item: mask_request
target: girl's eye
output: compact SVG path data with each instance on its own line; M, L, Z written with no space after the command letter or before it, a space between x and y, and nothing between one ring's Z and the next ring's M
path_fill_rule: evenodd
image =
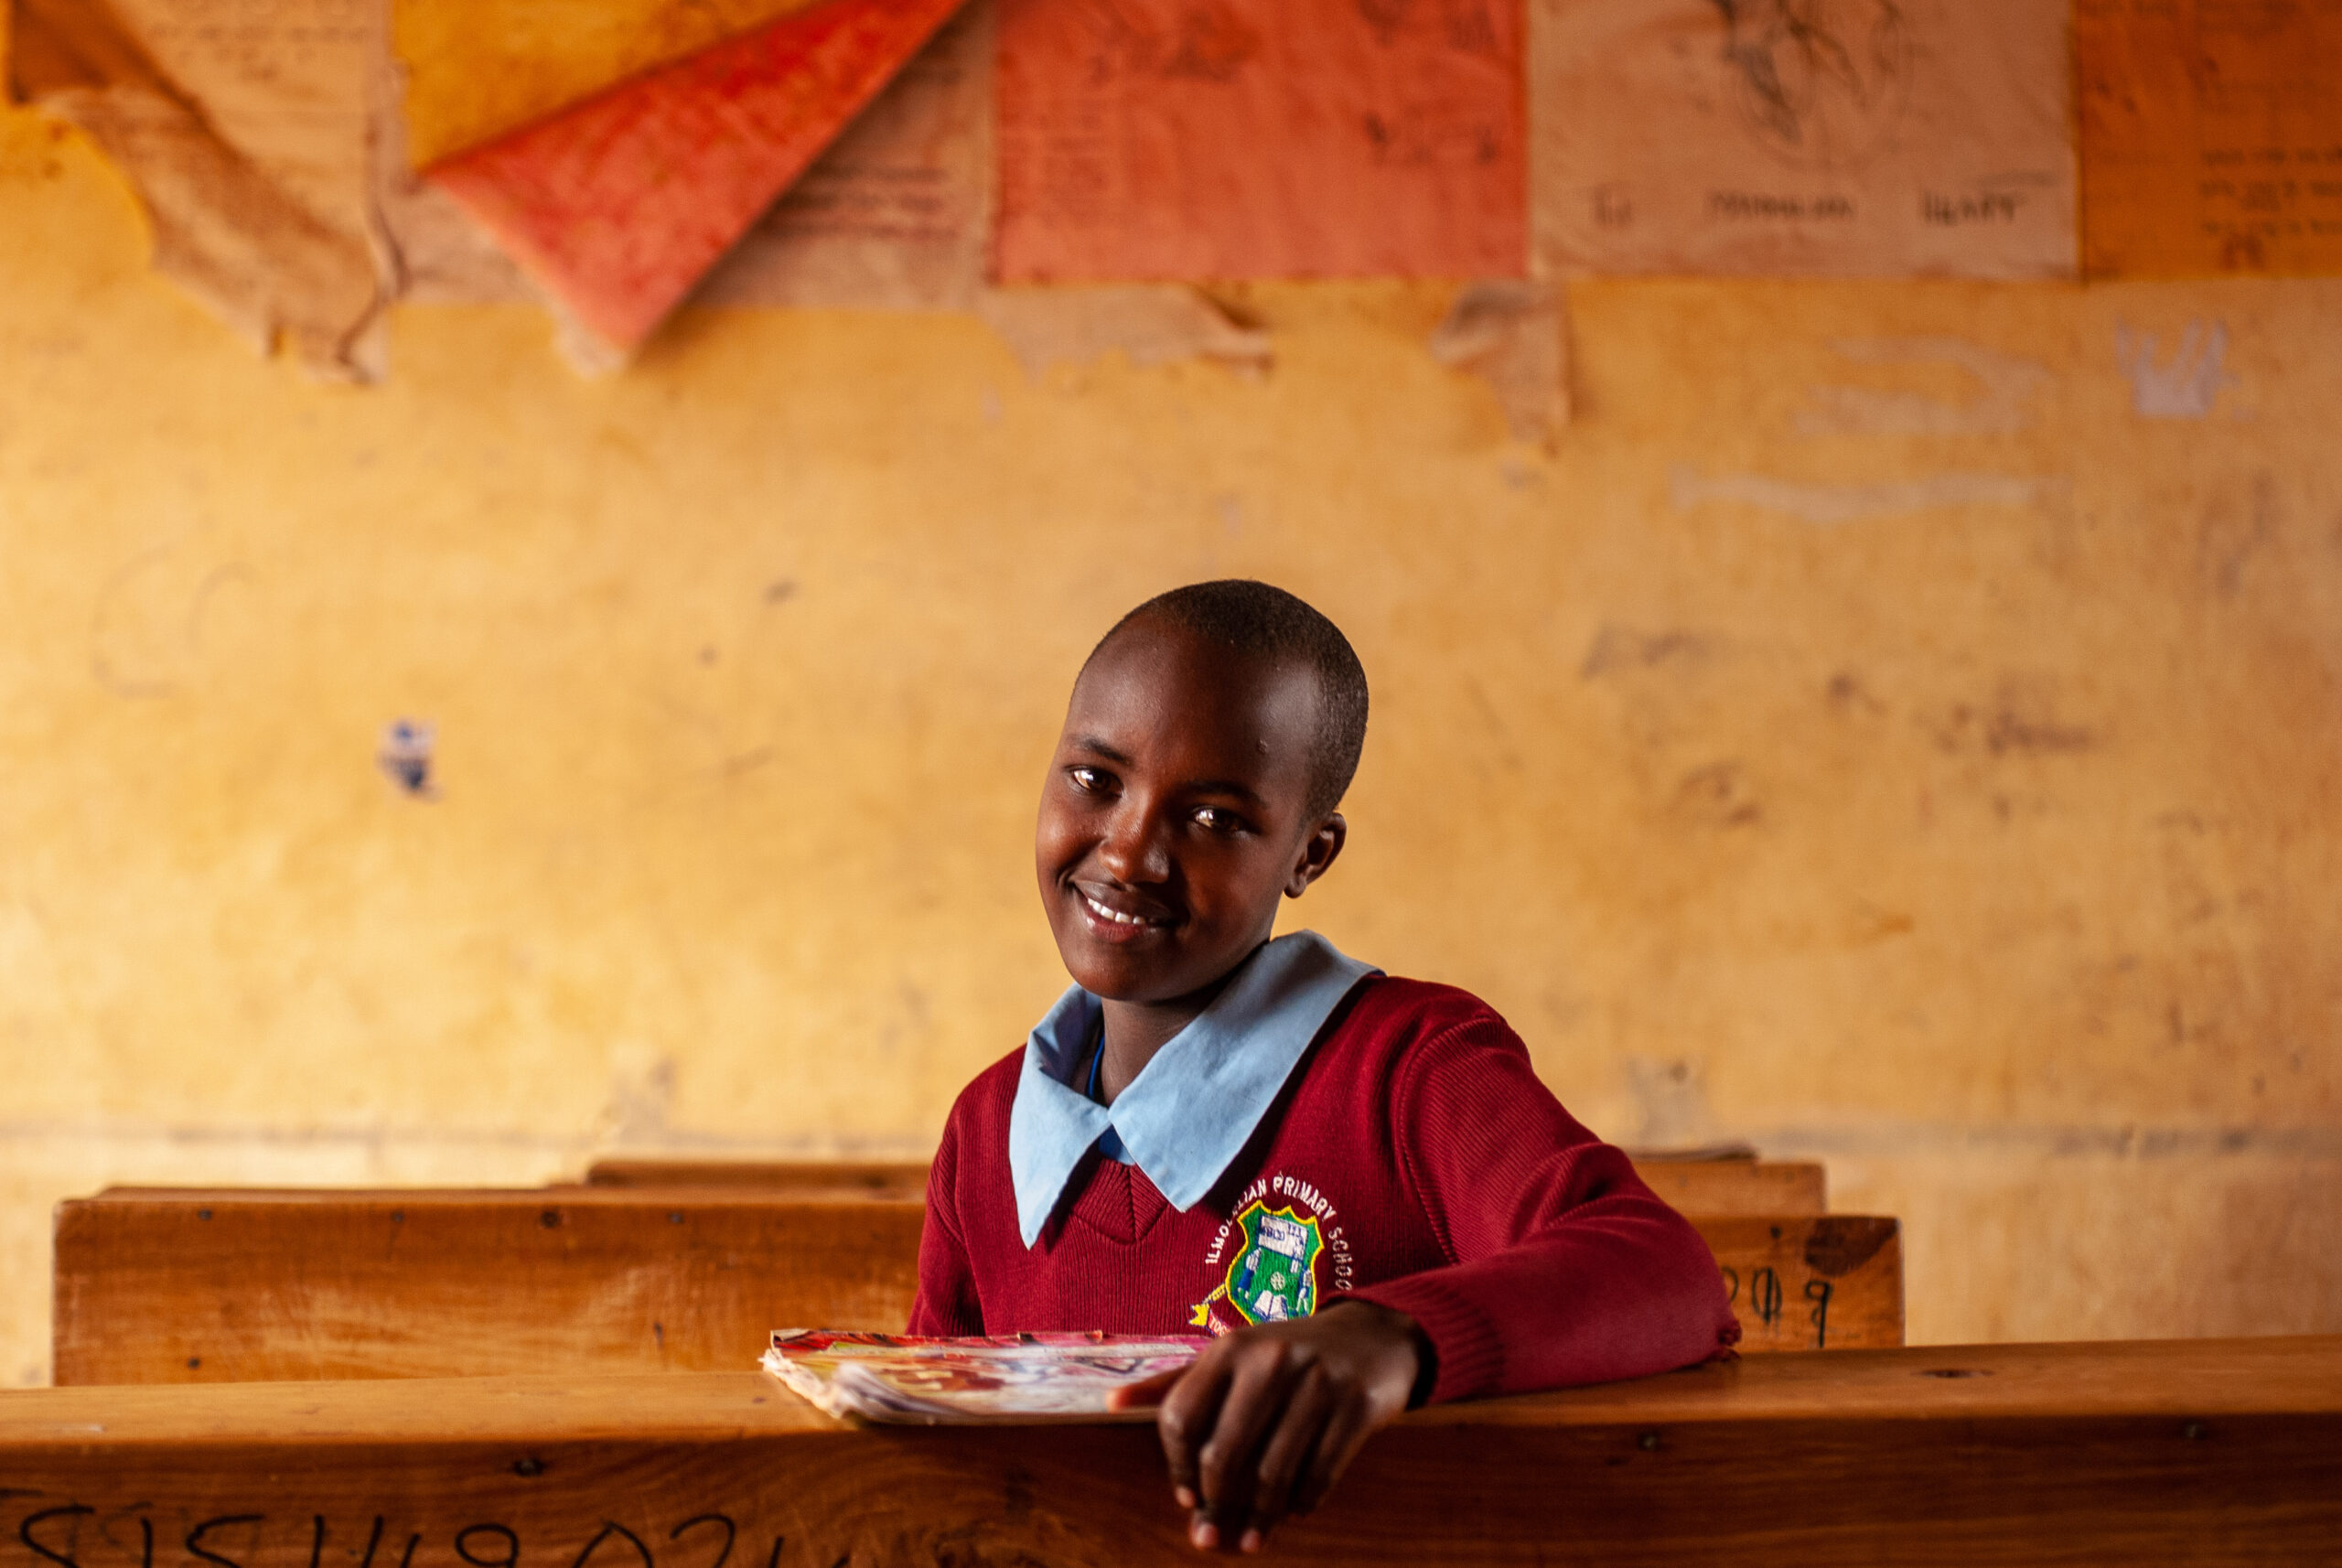
M1103 770L1096 768L1082 766L1068 769L1069 776L1077 788L1086 792L1098 792L1107 787L1111 777Z
M1211 806L1204 806L1197 809L1193 819L1210 831L1225 832L1237 831L1242 826L1241 820L1233 812L1225 808Z

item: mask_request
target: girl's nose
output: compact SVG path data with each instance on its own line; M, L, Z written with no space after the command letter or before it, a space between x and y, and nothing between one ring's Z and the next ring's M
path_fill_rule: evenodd
M1144 804L1127 801L1115 812L1098 853L1102 865L1118 880L1130 883L1160 882L1167 875L1167 858L1155 812Z

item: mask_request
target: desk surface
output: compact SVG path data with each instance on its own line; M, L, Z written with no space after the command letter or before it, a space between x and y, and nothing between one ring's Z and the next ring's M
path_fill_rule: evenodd
M2268 1340L1929 1348L1755 1359L1637 1382L1418 1412L1373 1438L1318 1516L1289 1524L1271 1548L1279 1562L1370 1568L1442 1564L1626 1568L1989 1568L2001 1564L2342 1564L2342 1337ZM0 1393L0 1537L29 1549L23 1561L77 1568L793 1568L879 1564L1156 1565L1193 1564L1148 1427L858 1428L829 1421L754 1371L708 1374L78 1388Z
M1811 1421L1853 1423L2273 1415L2342 1415L2342 1336L2239 1339L1931 1348L1746 1359L1637 1381L1435 1408L1405 1417L1405 1424L1573 1428ZM653 1441L696 1442L844 1429L755 1369L722 1373L91 1387L0 1391L0 1455L59 1443L91 1448L204 1441L368 1442Z

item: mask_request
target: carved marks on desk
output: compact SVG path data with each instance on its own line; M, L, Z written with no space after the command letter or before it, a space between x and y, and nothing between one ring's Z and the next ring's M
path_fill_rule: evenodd
M1746 1283L1745 1301L1738 1271L1727 1266L1723 1270L1735 1312L1745 1321L1753 1316L1758 1328L1769 1333L1778 1330L1783 1338L1802 1337L1799 1324L1783 1325L1786 1296L1778 1270L1770 1266L1758 1266ZM1835 1287L1830 1280L1810 1277L1802 1282L1802 1296L1811 1305L1803 1320L1811 1326L1810 1348L1828 1348L1828 1313ZM1788 1348L1754 1346L1750 1348Z
M1898 1221L1880 1217L1820 1216L1799 1220L1752 1219L1724 1226L1713 1220L1703 1223L1744 1334L1739 1348L1746 1353L1805 1349L1886 1348L1902 1344L1902 1273Z
M5 1534L29 1552L31 1568L727 1568L739 1550L742 1568L783 1568L787 1531L761 1531L722 1511L696 1511L668 1527L588 1518L550 1523L531 1518L535 1509L515 1509L504 1519L483 1517L421 1525L381 1512L353 1520L286 1507L212 1512L141 1502L104 1509L81 1501L51 1502L36 1490L0 1488L13 1512L23 1509ZM821 1557L788 1556L790 1564Z

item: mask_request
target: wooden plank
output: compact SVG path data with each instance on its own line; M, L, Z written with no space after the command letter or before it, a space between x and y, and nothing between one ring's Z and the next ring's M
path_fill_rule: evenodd
M1946 1568L2054 1563L2332 1564L2342 1561L2342 1337L2296 1339L1960 1348L1756 1359L1628 1384L1419 1412L1375 1436L1318 1516L1289 1524L1273 1549L1292 1564L1733 1564L1735 1568ZM829 1422L756 1373L8 1391L0 1394L0 1537L26 1545L25 1562L124 1568L150 1562L300 1568L320 1562L424 1567L827 1568L851 1563L1189 1564L1152 1432L1143 1426L1002 1429L854 1428Z
M1720 1263L1744 1337L1740 1348L1744 1353L1900 1347L1904 1334L1903 1266L1898 1220L1890 1218L1860 1216L1701 1217L1693 1220Z
M1700 1152L1635 1151L1637 1172L1660 1197L1687 1215L1807 1215L1826 1213L1825 1172L1819 1163L1766 1161L1736 1155L1712 1156ZM909 1197L923 1197L927 1177L927 1162L866 1162L702 1160L674 1157L603 1158L588 1167L585 1183L599 1187L737 1187L804 1190L833 1188Z
M796 1192L834 1190L922 1200L928 1184L928 1161L762 1161L610 1157L593 1162L585 1175L586 1186L617 1187L740 1187Z
M644 1372L752 1368L772 1327L800 1325L898 1328L908 1319L922 1205L839 1197L782 1202L747 1194L677 1197L620 1191L166 1192L131 1189L59 1205L56 1226L54 1376L59 1384L417 1377L544 1372L585 1367Z
M541 1192L281 1192L124 1189L59 1206L55 1238L54 1379L59 1385L520 1374L587 1367L607 1371L717 1370L752 1366L772 1328L799 1326L898 1328L908 1320L923 1205L895 1199L793 1198L739 1190L584 1187ZM1725 1271L1749 1352L1899 1345L1902 1337L1902 1262L1896 1220L1837 1215L1698 1220Z
M1827 1212L1825 1168L1818 1163L1767 1161L1750 1156L1711 1157L1696 1153L1675 1155L1662 1151L1629 1151L1638 1176L1662 1198L1688 1216L1819 1215Z

